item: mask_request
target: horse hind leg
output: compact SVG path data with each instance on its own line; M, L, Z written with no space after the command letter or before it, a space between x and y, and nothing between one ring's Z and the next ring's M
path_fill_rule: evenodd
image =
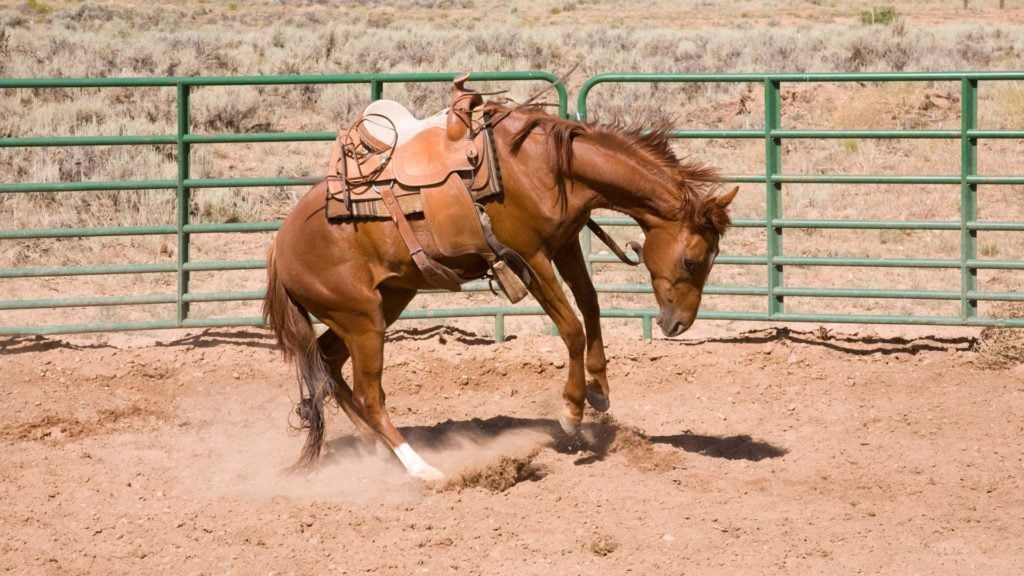
M439 480L444 478L443 474L420 457L411 447L393 424L385 405L385 395L382 387L384 335L387 326L396 321L402 311L415 294L415 291L381 289L380 314L367 313L373 306L363 307L364 314L335 318L327 317L322 320L333 330L343 336L345 347L351 356L353 386L350 399L352 408L377 438L383 441L393 452L410 475L423 480Z
M346 340L352 354L353 384L353 402L358 411L363 415L367 424L394 453L410 475L423 480L438 480L444 478L443 474L425 461L412 449L392 422L385 404L385 396L381 387L383 364L384 331L382 326L379 330L365 329L353 334Z
M332 396L349 418L362 438L372 444L377 442L379 438L373 430L367 423L360 411L356 407L351 389L342 376L342 368L350 357L349 351L343 340L332 330L327 330L318 339L318 344L333 380Z
M443 473L424 461L407 443L403 442L393 451L408 472L415 477L425 480L439 480L444 478ZM398 320L402 312L416 295L416 290L383 289L381 292L382 296L382 304L386 327L389 327Z

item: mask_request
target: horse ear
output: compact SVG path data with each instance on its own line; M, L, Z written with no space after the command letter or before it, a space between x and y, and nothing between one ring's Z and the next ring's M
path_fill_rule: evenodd
M715 200L718 206L723 209L728 207L734 199L737 194L739 190L739 186L734 186L734 188L728 192L717 197Z

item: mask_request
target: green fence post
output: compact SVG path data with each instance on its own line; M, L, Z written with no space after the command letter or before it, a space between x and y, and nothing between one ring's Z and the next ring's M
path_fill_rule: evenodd
M783 286L783 266L775 263L775 259L782 255L782 228L775 225L782 215L782 183L780 179L782 160L781 138L775 135L775 131L781 129L781 111L780 80L766 79L764 83L765 93L765 144L766 166L766 232L767 244L766 249L767 269L768 307L769 319L784 312L784 297L775 291Z
M978 79L964 78L962 82L961 113L962 118L961 135L961 181L960 185L961 219L961 319L965 321L978 315L978 301L967 298L969 294L977 289L977 269L969 267L968 262L977 258L977 230L970 228L977 218L977 184L970 182L970 177L977 175L977 138L969 138L969 132L977 128Z
M495 343L501 343L505 341L505 314L497 313L494 317L495 322L494 327L494 339Z
M371 101L376 101L382 99L383 95L383 82L377 78L370 80Z
M177 85L177 157L178 161L177 184L177 234L178 238L177 279L177 322L180 327L189 317L189 304L185 297L189 291L189 273L185 268L189 260L189 234L184 230L189 223L190 199L190 188L185 187L185 181L190 178L190 144L185 140L190 131L190 86L180 81Z

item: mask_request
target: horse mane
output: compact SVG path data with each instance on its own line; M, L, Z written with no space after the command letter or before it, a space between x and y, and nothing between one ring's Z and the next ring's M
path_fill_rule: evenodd
M554 174L562 209L567 206L567 179L573 169L573 141L580 136L587 136L597 142L612 142L617 148L646 157L655 172L666 181L667 187L677 195L678 205L676 213L666 214L667 218L685 219L703 235L711 234L722 235L731 223L728 213L715 202L715 192L720 189L721 177L716 169L706 164L677 156L671 145L672 124L669 120L658 121L653 127L630 126L620 122L609 124L568 120L549 113L536 106L527 106L509 111L526 115L522 125L513 136L510 150L516 155L528 137L537 129L544 130L550 143L548 160Z

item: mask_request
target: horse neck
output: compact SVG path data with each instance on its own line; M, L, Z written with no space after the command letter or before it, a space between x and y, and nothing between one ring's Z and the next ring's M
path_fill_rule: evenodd
M582 124L554 119L542 115L513 112L502 118L494 130L503 157L517 169L502 171L508 188L517 188L538 199L538 209L556 208L551 218L574 222L598 208L608 208L631 216L646 228L677 217L682 206L666 168L643 151L614 136L610 137ZM552 199L545 198L549 190L560 195Z
M611 209L629 215L646 227L675 217L681 208L681 200L674 190L664 167L640 152L614 149L604 141L588 137L581 137L573 143L573 166L571 179L584 185L595 194L595 207Z

